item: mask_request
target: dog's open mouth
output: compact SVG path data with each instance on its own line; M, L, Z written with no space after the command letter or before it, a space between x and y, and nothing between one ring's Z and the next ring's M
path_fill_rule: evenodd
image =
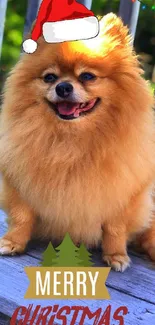
M59 102L54 105L55 107L56 112L59 116L61 118L67 120L75 119L81 116L82 115L92 111L96 106L98 103L100 99L98 98L96 99L90 100L89 102L83 103L67 102L68 101Z

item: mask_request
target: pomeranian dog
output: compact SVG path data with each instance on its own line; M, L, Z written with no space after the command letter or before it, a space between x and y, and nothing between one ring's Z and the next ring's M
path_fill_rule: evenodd
M127 244L136 238L151 258L155 260L155 224L153 210L153 188L155 168L154 124L153 117L153 100L146 82L142 77L137 58L132 49L127 27L123 26L122 20L113 14L109 14L100 20L100 34L94 39L83 41L68 42L56 44L48 44L40 37L37 51L33 54L23 54L19 62L11 73L6 83L1 118L0 153L0 166L3 184L2 199L3 207L7 213L9 227L8 231L0 241L0 253L10 255L23 252L28 242L33 238L38 238L48 240L62 240L67 231L76 244L82 242L89 247L102 245L104 261L117 271L123 271L130 265L130 260L127 254Z

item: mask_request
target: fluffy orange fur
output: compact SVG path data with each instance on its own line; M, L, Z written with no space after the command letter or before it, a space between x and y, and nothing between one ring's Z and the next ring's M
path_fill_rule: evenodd
M33 54L24 54L10 75L6 83L1 119L0 152L0 166L3 177L3 208L8 212L9 228L7 234L0 240L0 254L12 254L23 251L31 238L36 236L44 239L61 240L68 231L75 243L83 242L89 246L96 246L102 242L104 260L117 271L123 271L130 263L126 249L127 243L138 235L142 245L151 256L155 258L155 225L153 211L152 193L154 180L155 163L154 154L154 126L152 105L153 101L147 83L143 80L136 56L132 50L127 28L123 26L122 21L113 14L109 14L100 21L100 33L98 37L91 40L57 44L48 44L41 38L39 42L38 50ZM51 71L59 75L59 81L69 80L73 85L80 102L85 102L95 98L100 98L100 102L92 112L73 121L65 121L58 118L51 106L56 84L52 85L45 84L42 77L46 71ZM97 77L95 81L82 85L77 78L82 71L93 72Z

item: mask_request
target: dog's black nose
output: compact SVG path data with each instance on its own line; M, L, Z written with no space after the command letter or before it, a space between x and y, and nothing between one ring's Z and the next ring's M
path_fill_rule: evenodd
M69 95L73 92L73 88L72 84L65 82L63 82L59 84L56 86L56 92L58 96L62 98L66 98L70 96Z

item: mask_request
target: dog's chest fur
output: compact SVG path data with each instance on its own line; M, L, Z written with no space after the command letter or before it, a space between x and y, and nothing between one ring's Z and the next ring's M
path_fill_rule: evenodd
M44 226L43 230L45 237L50 235L56 238L62 237L69 230L76 242L80 237L87 243L97 243L101 238L102 232L101 228L105 221L119 216L120 212L128 203L135 190L141 185L142 178L139 172L139 166L135 164L122 154L118 152L113 155L105 156L105 152L94 147L89 151L83 152L79 143L79 148L75 148L73 144L71 147L68 143L53 141L52 146L49 146L49 139L39 135L34 139L34 134L26 138L24 136L13 138L11 134L6 133L3 138L3 157L7 173L22 197L36 212L40 217ZM136 169L139 180L136 177ZM130 184L127 180L130 179Z

